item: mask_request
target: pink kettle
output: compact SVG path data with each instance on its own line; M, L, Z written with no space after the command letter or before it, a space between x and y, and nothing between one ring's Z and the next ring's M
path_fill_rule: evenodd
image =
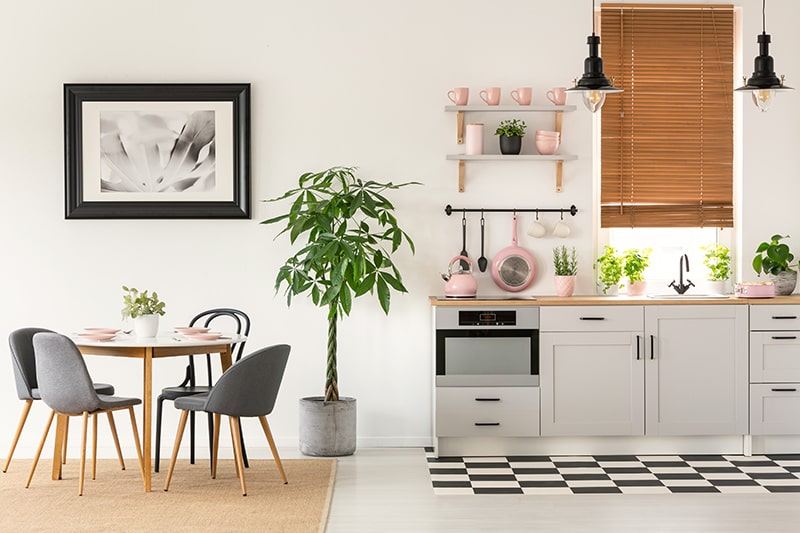
M477 282L472 273L472 263L468 257L459 255L453 258L449 265L447 274L441 275L446 281L444 292L446 297L453 298L471 298L476 296L477 290ZM467 264L467 271L463 270L461 266L459 266L456 272L453 272L454 265L459 265L463 262Z

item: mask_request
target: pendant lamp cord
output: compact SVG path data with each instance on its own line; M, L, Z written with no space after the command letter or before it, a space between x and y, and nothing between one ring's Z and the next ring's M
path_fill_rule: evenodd
M766 33L765 28L765 0L762 0L762 34L764 34Z
M591 12L592 24L592 36L595 36L595 0L592 0L592 8Z

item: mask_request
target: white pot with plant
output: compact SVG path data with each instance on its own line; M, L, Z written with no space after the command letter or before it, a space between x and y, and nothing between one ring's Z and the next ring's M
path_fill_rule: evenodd
M598 285L603 295L617 295L622 277L624 261L622 257L615 248L609 245L605 245L603 254L599 256L596 263L596 267L598 278Z
M718 294L726 294L728 290L727 285L731 275L731 259L729 247L716 243L700 247L704 253L703 263L708 270L707 280L710 292Z
M772 235L770 242L762 242L757 248L752 264L753 268L759 277L763 273L767 275L774 284L776 295L789 295L793 293L797 283L797 272L793 267L792 262L795 257L786 243L779 242L783 239L789 239L789 235Z
M553 260L555 271L554 282L556 294L561 297L571 297L574 291L577 273L577 259L576 248L573 246L569 252L564 245L553 248Z
M132 319L133 323L134 334L138 338L145 338L154 337L157 335L159 323L159 317L164 315L165 302L160 301L156 292L149 293L149 290L139 291L135 288L129 288L122 285L123 290L127 293L123 295L124 306L122 310L122 315L123 319Z
M640 296L645 294L647 285L644 275L645 270L649 265L649 257L652 250L649 248L641 249L631 248L623 252L623 274L628 278L627 294L630 296Z
M297 187L267 202L291 200L288 212L261 222L267 224L282 222L286 225L279 234L288 233L291 243L300 241L301 249L280 267L275 282L276 291L285 285L286 304L291 306L292 298L301 294L309 295L313 303L328 310L327 358L324 396L300 399L300 452L314 456L340 456L354 453L356 446L356 399L339 396L337 364L337 325L340 317L349 315L355 298L368 294L375 294L384 313L389 313L391 291L408 292L391 257L405 241L413 254L414 246L408 234L399 227L394 214L395 207L384 195L388 192L417 182L397 184L363 181L355 176L355 168L334 167L317 173L306 173L300 176Z

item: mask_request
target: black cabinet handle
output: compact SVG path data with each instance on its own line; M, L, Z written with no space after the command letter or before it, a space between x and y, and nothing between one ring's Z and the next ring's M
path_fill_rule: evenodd
M651 360L655 359L654 358L654 335L650 335L650 341L651 347L650 345L651 356Z
M484 402L498 402L502 399L498 398L475 398L475 401Z
M639 360L640 360L640 336L638 335L636 335L636 359Z
M500 426L500 423L498 422L477 422L473 424L476 426Z
M605 317L581 317L578 319L582 320L593 321L601 321L605 320Z
M797 319L797 316L773 316L770 318L777 320L785 320L783 319L789 320L793 320Z
M798 390L795 388L772 388L771 390L774 392L795 392Z
M771 338L774 340L795 340L798 338L795 336L772 336Z

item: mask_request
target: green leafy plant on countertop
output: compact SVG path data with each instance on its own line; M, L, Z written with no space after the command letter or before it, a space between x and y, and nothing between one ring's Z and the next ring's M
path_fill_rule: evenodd
M598 281L603 284L603 294L607 294L607 291L614 286L618 286L623 275L624 259L615 248L609 245L605 245L603 255L598 257L596 264L598 275Z
M703 264L709 269L710 273L707 279L710 281L725 281L729 279L731 275L731 259L729 247L716 243L700 247L704 253Z
M787 239L791 236L787 235L774 234L769 242L763 242L757 247L755 256L752 262L752 266L759 277L761 273L768 274L777 275L785 271L794 271L791 264L794 259L794 255L792 254L788 245L780 242L783 239Z
M649 265L649 257L652 249L648 248L642 249L631 248L624 251L623 256L624 263L623 270L624 274L628 278L630 283L633 283L645 280L644 276L644 272Z
M139 291L135 288L121 287L127 293L123 295L124 306L122 310L122 315L123 319L131 318L134 319L141 316L157 314L163 316L165 313L165 303L160 301L156 291L150 294L148 290Z
M524 137L527 126L524 120L516 119L507 119L501 121L495 132L495 135L503 135L509 137Z
M574 245L568 253L566 246L562 246L553 248L553 261L555 269L555 275L560 276L573 276L577 275L577 255Z

